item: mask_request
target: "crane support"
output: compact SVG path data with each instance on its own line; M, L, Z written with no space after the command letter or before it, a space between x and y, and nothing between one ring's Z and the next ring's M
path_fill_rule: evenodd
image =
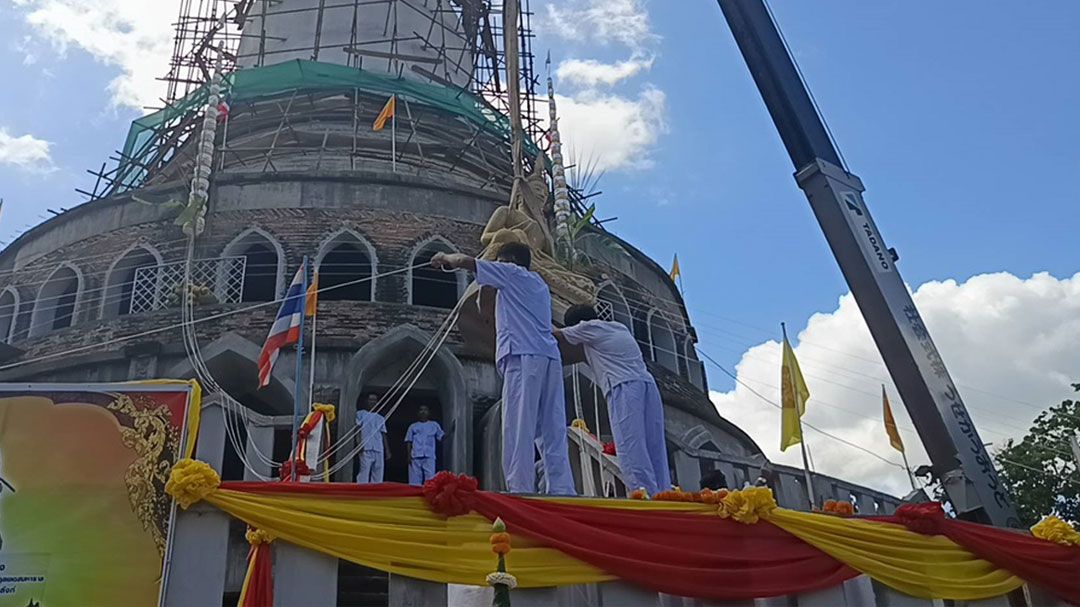
M895 254L888 248L864 201L862 181L846 169L763 0L717 0L794 165L796 182L803 190L856 301L951 503L962 518L1005 527L1021 527L1015 510L958 391L898 271Z

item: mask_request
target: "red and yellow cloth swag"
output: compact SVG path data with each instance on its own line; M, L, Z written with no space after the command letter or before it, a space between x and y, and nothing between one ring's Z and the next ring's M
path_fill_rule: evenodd
M186 460L176 465L167 490L185 508L200 499L279 539L372 568L434 582L483 586L491 567L490 522L501 517L516 545L506 564L523 589L622 580L657 592L721 601L799 594L832 587L863 573L900 592L927 599L977 600L1005 595L1028 581L1080 605L1080 536L1066 524L1052 525L1049 541L1026 534L946 518L939 504L901 507L895 516L866 519L778 509L768 488L706 494L665 494L663 500L561 499L513 496L477 490L476 479L442 472L422 488L392 484L370 485L306 483L220 482L212 469L202 462Z

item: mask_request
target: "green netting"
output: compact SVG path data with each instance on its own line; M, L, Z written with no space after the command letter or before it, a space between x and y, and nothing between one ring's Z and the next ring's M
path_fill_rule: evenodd
M355 89L368 93L395 95L414 103L442 110L464 118L481 128L509 141L511 130L508 119L489 104L473 94L440 86L364 71L347 66L309 61L295 60L266 67L239 70L226 77L226 89L233 102L269 97L295 90L314 91L349 91ZM134 121L125 142L118 179L124 188L136 187L145 176L144 159L154 151L155 134L162 126L201 110L207 99L207 90L205 86L168 107ZM534 157L539 151L533 142L526 140L526 152Z

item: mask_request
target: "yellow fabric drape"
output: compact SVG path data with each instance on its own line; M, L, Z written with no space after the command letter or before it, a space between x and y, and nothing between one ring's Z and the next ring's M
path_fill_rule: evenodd
M943 536L923 536L898 525L777 509L771 514L770 522L855 569L900 592L926 599L976 600L1005 595L1021 586L1022 580L969 552Z
M446 519L433 513L421 497L350 499L328 496L272 495L217 488L204 500L250 525L291 543L379 570L435 582L483 586L493 561L489 543L490 521L476 514ZM978 557L943 536L924 536L894 524L777 509L765 515L771 523L864 574L900 592L926 599L978 600L1005 595L1021 586L1024 581ZM530 588L601 582L614 579L611 575L553 549L543 547L518 535L507 565L523 587ZM627 500L536 498L588 507L685 512L717 517L715 504Z
M361 500L290 496L271 496L219 489L206 498L207 502L254 527L260 528L287 542L383 571L435 582L484 586L494 561L489 541L491 522L476 514L445 519L431 512L422 498L392 498ZM517 578L521 587L543 587L610 581L612 576L553 549L541 547L518 535L513 552L508 557L508 568Z

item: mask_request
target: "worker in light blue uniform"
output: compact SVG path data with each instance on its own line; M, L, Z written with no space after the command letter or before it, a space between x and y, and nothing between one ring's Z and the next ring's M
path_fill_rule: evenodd
M356 414L356 424L359 429L358 441L360 441L359 463L356 482L360 484L382 483L384 478L384 464L391 456L388 440L386 434L387 430L384 416L374 412L379 402L379 395L370 392L362 402L358 403L358 410Z
M663 403L654 379L648 370L634 336L622 323L600 320L593 306L575 305L568 309L564 318L565 329L555 329L556 336L570 345L581 345L594 378L607 401L617 455L626 486L631 490L643 488L651 495L672 488L665 441Z
M430 420L430 408L422 405L418 410L418 421L410 425L406 433L405 441L408 453L409 471L409 485L421 486L435 475L437 460L436 452L437 448L436 443L441 442L445 435L443 430L438 422Z
M498 251L496 262L483 261L459 254L437 254L431 259L432 266L443 269L465 269L475 272L477 284L496 289L496 365L503 378L502 398L503 468L507 489L511 493L536 493L535 449L539 446L547 493L557 495L576 495L569 459L563 377L561 358L551 327L551 296L547 285L539 275L531 271L531 252L527 245L507 242Z

